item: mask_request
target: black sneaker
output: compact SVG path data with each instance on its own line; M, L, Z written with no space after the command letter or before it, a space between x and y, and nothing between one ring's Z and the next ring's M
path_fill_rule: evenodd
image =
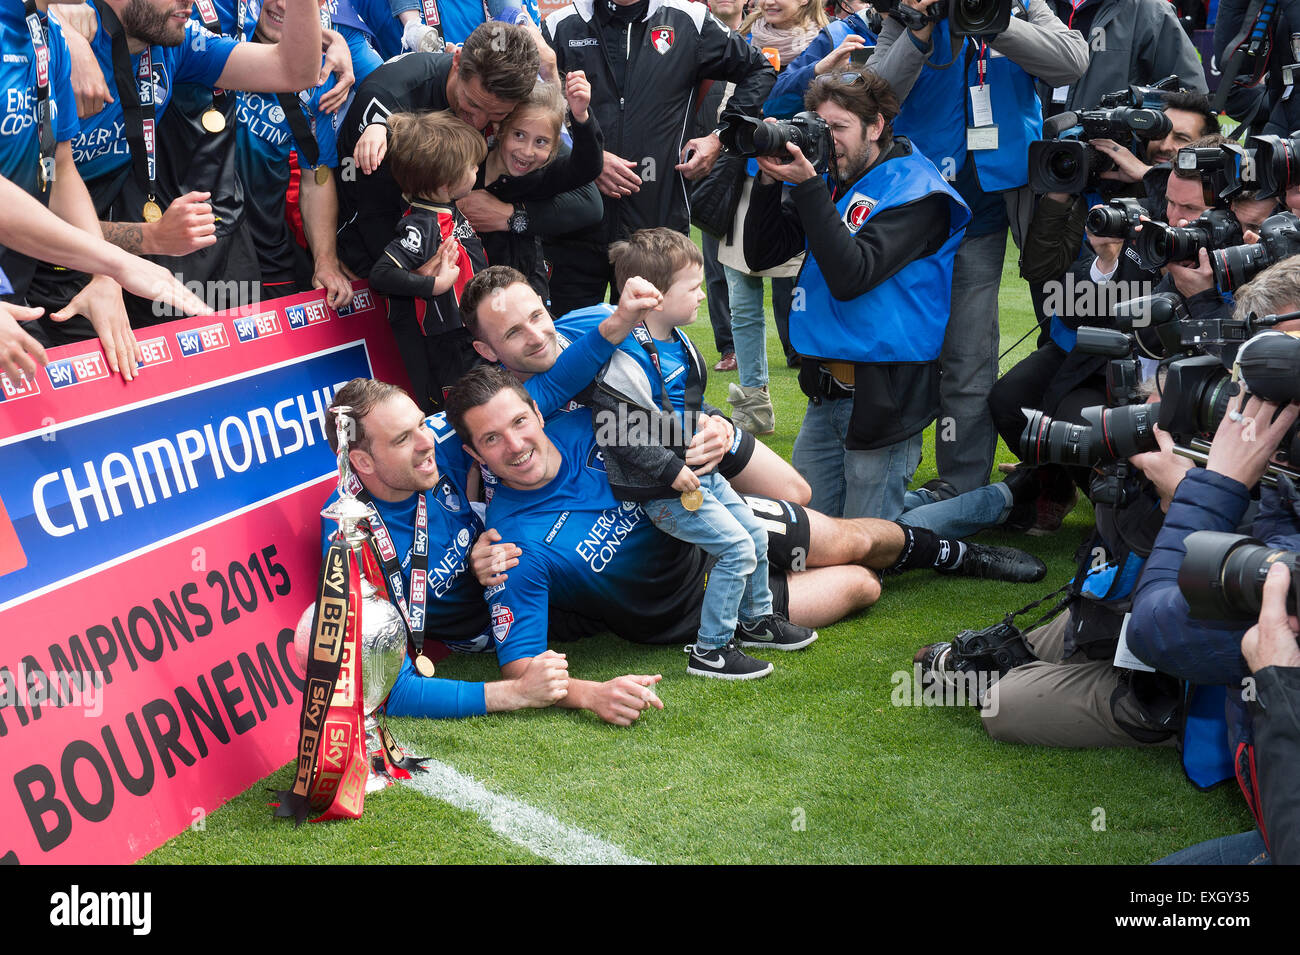
M1046 571L1045 564L1032 554L1013 548L975 544L966 542L964 558L957 568L938 572L960 576L1022 583L1036 582L1044 578Z
M733 640L720 648L708 649L693 645L687 648L689 655L687 673L710 678L733 680L745 680L761 678L770 674L774 669L771 663L752 658L742 652Z
M801 649L815 641L818 637L816 631L792 623L783 615L775 612L750 625L739 622L735 632L735 642L742 647L764 647L778 650L789 651Z

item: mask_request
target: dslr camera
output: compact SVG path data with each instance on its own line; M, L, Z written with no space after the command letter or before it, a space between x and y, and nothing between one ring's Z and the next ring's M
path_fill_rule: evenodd
M949 23L949 31L952 35L995 36L1005 31L1010 21L1012 0L942 0L923 11L906 5L897 0L878 0L872 5L882 14L889 15L900 21L908 30L919 30L927 24L947 19Z
M831 167L835 158L834 142L827 124L816 112L804 111L787 120L768 122L752 117L742 116L734 118L718 135L726 151L745 158L761 156L776 157L786 164L791 160L786 145L792 143L799 148L819 174L825 174Z
M1284 562L1290 570L1292 586L1287 599L1288 614L1297 613L1297 590L1300 586L1300 555L1292 551L1268 547L1255 538L1229 533L1202 530L1191 533L1185 540L1186 554L1179 571L1179 588L1189 605L1191 616L1198 619L1251 623L1258 619L1262 603L1262 588L1270 566L1275 562Z

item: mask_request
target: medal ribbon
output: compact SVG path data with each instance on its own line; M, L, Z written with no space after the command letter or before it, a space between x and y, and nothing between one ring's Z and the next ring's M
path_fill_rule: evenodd
M50 100L49 65L49 50L45 37L45 32L34 0L24 0L25 18L33 46L37 75L37 100L35 117L39 130L39 180L43 192L54 179L54 154L56 146L52 123Z
M319 161L319 146L310 124L303 111L301 102L298 96L292 93L276 93L276 99L285 115L285 119L298 146L300 164L306 168L315 168ZM258 34L253 36L256 42L263 42ZM323 20L328 20L328 14L322 9Z
M350 764L360 762L361 794L365 788L366 768L364 733L348 733L347 721L332 720L341 673L360 717L360 655L357 643L360 586L352 586L360 571L347 543L336 539L329 545L320 573L311 630L312 638L307 660L300 725L296 775L292 789L276 793L280 801L273 815L282 818L292 817L299 826L310 812L329 808L342 788L341 782L357 774ZM332 771L322 773L322 759ZM359 752L359 760L350 757Z
M197 0L196 6L202 23L205 28L216 35L222 35L224 31L214 4L211 0ZM226 94L224 90L214 88L212 92L212 99L214 108L220 111L223 107Z
M94 0L104 26L110 34L114 77L124 115L126 134L138 185L147 183L147 196L154 202L156 174L155 149L155 105L153 93L151 48L146 46L140 56L138 69L133 73L124 29L114 11L102 0Z
M411 597L409 605L406 597L401 563L391 536L370 495L354 474L350 474L349 488L362 503L369 505L374 509L374 516L369 523L383 571L389 585L389 592L407 624L417 657L423 650L426 613L429 547L427 500L425 492L418 495L411 565ZM439 485L446 479L440 478Z

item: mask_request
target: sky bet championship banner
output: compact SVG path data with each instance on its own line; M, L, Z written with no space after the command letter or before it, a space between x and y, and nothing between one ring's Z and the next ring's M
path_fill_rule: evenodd
M336 465L325 438L325 411L339 386L356 376L373 376L406 385L381 300L361 283L352 307L336 314L316 291L140 331L145 364L134 384L110 373L98 342L56 348L35 382L0 381L0 862L117 863L139 858L292 758L297 738L303 678L293 653L293 624L312 599L320 562L318 513L336 481Z

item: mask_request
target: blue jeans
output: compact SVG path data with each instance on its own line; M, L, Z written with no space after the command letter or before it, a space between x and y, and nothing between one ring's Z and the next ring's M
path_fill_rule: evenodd
M893 521L902 513L907 486L920 462L923 431L893 445L868 451L848 450L845 446L853 403L851 397L809 403L793 449L792 462L812 487L811 508L833 517L877 517Z
M906 489L921 459L922 432L892 446L871 451L851 451L844 448L852 409L852 399L825 400L818 406L810 402L793 451L793 463L813 489L809 507L833 517L875 517L929 529L943 537L965 537L1002 522L1012 509L1010 491L1001 483L981 487L940 502L929 491Z
M670 536L699 547L717 559L708 574L697 641L701 646L715 648L724 645L733 638L739 618L751 623L772 613L772 597L768 582L767 533L765 527L723 477L714 472L700 477L703 504L693 512L686 510L678 497L657 499L643 503L642 507L656 527Z
M726 276L731 314L731 327L740 384L746 387L759 387L768 385L768 367L762 278L740 272L728 266L723 266Z
M1256 830L1206 841L1181 850L1153 863L1157 865L1243 865L1272 864L1260 831Z
M910 490L905 495L903 512L897 519L899 523L928 529L944 538L965 538L984 529L1001 523L1009 513L1013 503L1009 489L1001 482L983 486L946 500L936 500L930 492L924 489Z
M997 435L987 400L999 374L997 356L999 343L998 298L1007 234L1005 230L966 239L959 245L953 265L952 304L940 359L940 416L936 434L935 451L938 474L961 492L987 485L993 465Z

